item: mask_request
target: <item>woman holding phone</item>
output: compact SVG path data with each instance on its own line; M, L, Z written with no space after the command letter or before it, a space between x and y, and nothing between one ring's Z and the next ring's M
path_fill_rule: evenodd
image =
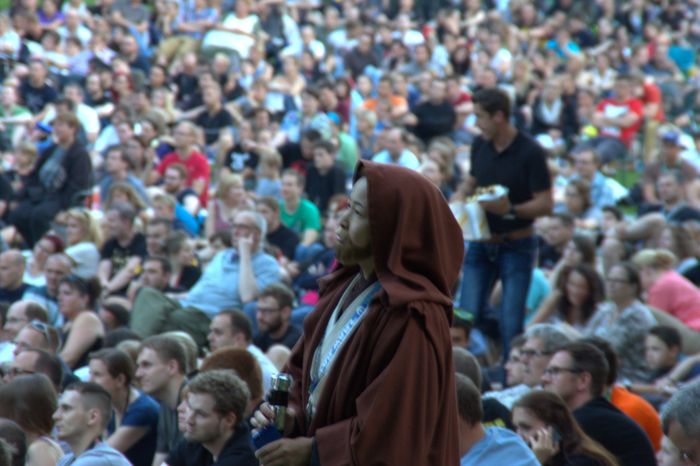
M540 390L535 390L523 396L513 407L513 423L518 434L530 446L540 462L544 466L619 466L618 462L611 453L585 434L575 420L568 407L558 395Z

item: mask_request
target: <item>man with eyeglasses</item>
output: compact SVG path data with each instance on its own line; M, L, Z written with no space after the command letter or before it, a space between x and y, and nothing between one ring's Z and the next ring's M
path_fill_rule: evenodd
M279 281L279 265L273 257L263 252L261 247L265 232L265 220L259 213L251 211L240 211L234 218L232 233L233 248L218 253L210 263L200 278L185 296L178 300L170 298L154 288L143 287L135 299L131 315L130 327L144 337L173 330L186 330L200 346L206 345L210 322L222 309L239 308L257 298L260 290L268 285Z
M600 350L589 343L575 342L563 347L553 355L543 374L542 381L544 388L559 395L569 407L583 431L617 457L621 466L656 466L654 450L647 436L635 422L621 412L604 397L609 368L606 358Z
M29 301L21 300L12 304L8 310L3 329L5 340L0 345L0 363L4 363L12 360L15 354L15 345L14 341L25 325L34 320L45 323L47 322L47 315L46 311L41 305Z
M256 308L256 320L259 334L253 340L255 345L265 352L273 345L281 345L291 349L302 334L301 329L290 323L294 294L289 288L282 284L271 284L261 291Z
M32 348L40 349L48 352L54 356L60 342L58 333L56 329L38 320L33 320L22 328L14 340L15 345L14 354L15 357L23 351Z
M521 397L532 389L540 387L542 383L542 376L553 354L561 347L570 342L570 337L553 324L536 324L529 328L525 334L526 340L519 352L521 362L524 366L523 375L523 383L498 392L487 392L483 398L495 397L510 410L512 405Z
M681 388L667 403L662 411L662 420L664 432L679 451L679 455L684 466L700 466L700 381L695 381Z
M39 373L46 375L52 383L57 393L63 388L79 379L69 371L65 371L62 363L58 357L38 348L29 348L19 353L6 372L3 379L6 383L18 376Z

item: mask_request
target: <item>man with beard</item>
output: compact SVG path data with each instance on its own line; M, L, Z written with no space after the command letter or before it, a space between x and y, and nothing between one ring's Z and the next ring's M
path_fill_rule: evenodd
M256 308L256 318L259 334L253 341L256 346L265 352L273 345L279 344L291 349L301 336L301 329L294 325L290 324L291 315L294 298L293 292L286 285L274 283L268 286L260 292Z
M344 265L322 281L317 309L305 319L303 336L294 348L286 368L293 378L284 438L270 443L255 452L265 466L300 464L379 464L450 465L458 463L457 410L449 327L453 312L451 290L457 278L463 253L462 234L439 190L420 174L404 168L364 161L358 165L350 206L339 221L337 258ZM263 405L255 416L254 425L259 428L268 424L273 415L270 405Z
M180 442L163 463L172 466L226 465L249 466L257 466L258 462L255 457L252 448L250 434L244 413L251 394L244 381L229 370L211 370L198 375L188 384L186 398L183 402L185 428L183 434L187 442Z

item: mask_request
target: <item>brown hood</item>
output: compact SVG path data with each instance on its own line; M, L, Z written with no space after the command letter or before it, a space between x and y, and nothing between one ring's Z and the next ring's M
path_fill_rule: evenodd
M401 167L364 161L358 163L354 179L365 176L368 183L368 197L371 234L376 272L385 294L383 298L389 307L400 307L412 301L426 301L452 307L452 289L457 281L463 259L464 247L462 232L441 192L420 173Z

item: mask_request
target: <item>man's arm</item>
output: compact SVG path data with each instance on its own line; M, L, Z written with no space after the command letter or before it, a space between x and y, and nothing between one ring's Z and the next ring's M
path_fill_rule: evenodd
M319 232L317 230L309 228L309 229L304 230L302 236L301 240L301 244L306 245L304 246L309 246L316 242L319 236Z
M250 302L257 298L258 292L258 288L252 262L252 247L253 241L252 237L238 238L238 251L240 260L239 283L239 294L242 302L245 304Z
M517 205L512 205L516 217L527 219L535 219L539 217L551 214L553 207L553 198L551 190L541 191L533 194L533 199ZM480 203L485 210L493 214L502 216L508 214L511 208L511 204L507 196L503 196L496 200L487 202L481 201Z

